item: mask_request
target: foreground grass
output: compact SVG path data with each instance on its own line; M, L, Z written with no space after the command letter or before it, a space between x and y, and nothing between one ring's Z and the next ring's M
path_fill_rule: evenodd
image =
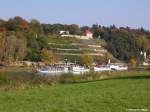
M73 84L58 85L52 86L46 86L46 85L36 88L36 87L28 89L16 91L11 90L6 92L1 90L0 94L0 112L88 112L127 112L127 109L146 109L150 110L150 77L147 71L147 74L142 74L145 72L138 73L137 71L137 74L131 77L130 75L125 77L125 76L118 78L114 78L105 80L97 81L85 82Z

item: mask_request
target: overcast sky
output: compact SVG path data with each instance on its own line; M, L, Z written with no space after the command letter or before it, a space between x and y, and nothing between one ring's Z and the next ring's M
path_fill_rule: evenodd
M98 23L99 24L108 26L114 24L119 27L122 26L128 26L134 28L141 27L141 26L145 28L150 30L150 0L1 0L0 5L0 18L3 19L7 19L11 17L18 16L20 16L28 20L35 18L42 22L43 23L49 23L53 24L54 23L73 24L73 23L81 25L90 25Z

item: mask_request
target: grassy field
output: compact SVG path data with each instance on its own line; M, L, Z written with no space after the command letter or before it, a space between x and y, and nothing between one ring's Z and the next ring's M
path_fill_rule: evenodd
M125 112L129 111L126 109L146 109L150 110L150 79L149 72L138 72L134 75L130 74L130 75L112 78L99 81L86 81L78 83L73 84L69 84L50 86L42 85L44 86L29 88L29 89L14 91L16 90L5 91L1 91L0 94L0 112L88 112Z

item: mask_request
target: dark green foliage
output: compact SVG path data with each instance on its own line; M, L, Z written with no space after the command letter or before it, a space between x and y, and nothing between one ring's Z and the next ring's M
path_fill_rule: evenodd
M32 33L29 33L27 36L27 47L32 49L34 51L40 50L39 43L38 45L36 34Z
M70 33L70 34L74 34L75 35L80 34L80 29L78 25L74 24L70 25L69 25L67 29Z
M53 24L42 24L43 30L45 34L50 35L54 35L59 34L59 31L63 30L71 32L69 33L71 34L79 34L80 33L80 29L78 25L74 24L69 25L55 24L51 25Z
M46 49L50 48L49 47L46 37L42 36L41 35L38 39L37 37L37 42L41 51L43 49L45 48Z
M138 55L138 51L139 53L138 48L136 44L136 41L132 35L122 32L112 32L111 35L111 39L109 43L108 41L108 50L113 53L115 57L121 60L125 60L126 61L130 59L132 57L137 57Z
M29 50L27 53L27 54L24 60L30 60L28 61L38 62L42 60L40 54L35 51Z
M102 27L97 25L93 25L92 29L94 34L93 34L95 38L100 38L106 40L107 44L107 49L117 58L121 60L127 61L132 58L134 58L138 59L140 54L140 52L141 50L149 52L150 51L150 47L149 46L150 42L149 38L150 34L149 31L144 30L143 28L139 29L131 29L128 27L124 28L124 27L119 28L115 27L115 25L108 27Z
M46 37L39 35L36 34L32 32L28 34L27 39L27 46L29 49L25 58L25 60L28 60L37 62L42 60L39 52L43 49L46 48L44 49L48 49L49 48Z

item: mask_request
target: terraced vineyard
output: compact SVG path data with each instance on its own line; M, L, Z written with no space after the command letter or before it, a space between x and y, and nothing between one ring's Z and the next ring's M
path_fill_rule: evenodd
M66 59L74 58L74 60L78 59L80 56L84 54L93 56L94 57L104 57L109 54L111 56L111 54L103 47L106 47L106 44L104 40L82 40L70 37L49 37L47 41L48 41L49 46L50 50L51 50L58 55L63 58L68 58ZM115 57L114 59L112 55L111 59L112 57L115 61Z

